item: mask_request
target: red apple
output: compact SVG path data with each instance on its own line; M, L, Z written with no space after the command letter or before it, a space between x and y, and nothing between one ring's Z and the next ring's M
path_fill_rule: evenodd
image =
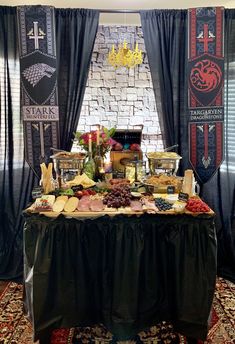
M116 143L113 148L114 148L115 151L119 151L123 150L123 145L120 143Z
M131 143L130 150L135 151L140 151L141 149L139 144L133 143L132 145Z

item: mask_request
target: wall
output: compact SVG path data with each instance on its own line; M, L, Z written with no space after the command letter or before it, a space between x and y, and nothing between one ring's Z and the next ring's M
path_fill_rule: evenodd
M142 141L141 145L143 152L162 149L162 144L157 113L150 72L144 44L143 35L141 27L133 26L100 26L96 38L84 100L78 127L78 131L88 131L94 128L91 126L99 123L108 128L115 126L119 129L137 129L143 127ZM107 59L108 53L114 43L116 46L126 38L129 47L132 49L137 41L140 49L143 51L144 60L142 64L132 69L121 68L115 69L107 63Z

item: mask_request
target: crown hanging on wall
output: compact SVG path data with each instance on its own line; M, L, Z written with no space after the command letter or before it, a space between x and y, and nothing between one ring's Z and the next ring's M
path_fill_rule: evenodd
M124 39L123 45L120 45L117 51L116 52L115 48L113 44L112 49L109 53L108 56L108 61L115 69L119 67L123 67L130 68L142 63L143 62L142 51L138 49L138 44L137 42L135 48L133 51L127 47L127 43Z

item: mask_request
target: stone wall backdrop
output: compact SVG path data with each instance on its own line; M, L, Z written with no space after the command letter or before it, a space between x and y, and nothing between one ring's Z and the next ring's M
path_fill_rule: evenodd
M162 150L162 142L152 83L143 37L143 33L141 27L131 26L99 26L94 48L86 90L77 131L89 131L93 129L95 124L100 124L106 127L110 128L114 126L118 129L137 129L143 126L141 147L144 153L149 151L158 150ZM128 69L122 67L115 70L107 61L108 53L111 50L113 43L116 47L126 39L129 48L134 49L136 41L143 52L144 60L142 64L134 68Z

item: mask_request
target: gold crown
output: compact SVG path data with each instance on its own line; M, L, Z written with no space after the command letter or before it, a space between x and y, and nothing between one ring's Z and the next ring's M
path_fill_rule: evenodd
M118 51L116 51L114 46L113 44L112 49L109 53L108 58L109 65L110 63L115 69L119 67L123 67L130 68L142 63L143 61L142 55L142 51L138 49L138 43L136 43L135 50L131 50L127 47L127 43L124 39L123 45L120 45Z

